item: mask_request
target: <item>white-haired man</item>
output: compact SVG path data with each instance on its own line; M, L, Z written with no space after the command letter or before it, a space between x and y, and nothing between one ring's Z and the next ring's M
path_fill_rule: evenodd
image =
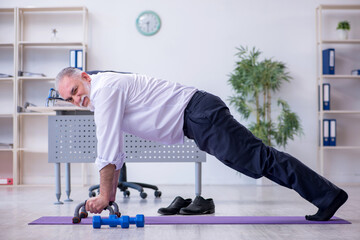
M138 74L124 74L112 72L106 72L90 75L75 68L65 68L58 75L56 79L56 87L63 98L75 105L89 108L94 114L98 144L97 149L98 155L95 162L100 172L100 194L96 197L89 199L86 204L86 209L93 213L100 213L109 202L115 200L117 185L120 169L124 161L123 144L123 132L130 133L146 139L169 144L182 143L184 136L194 140L200 149L214 156L226 165L248 176L255 178L266 177L279 184L294 190L304 198L319 208L318 212L313 215L307 215L305 219L323 221L329 220L348 198L347 193L319 175L290 155L265 145L249 131L233 118L224 102L219 98L211 94L183 85Z

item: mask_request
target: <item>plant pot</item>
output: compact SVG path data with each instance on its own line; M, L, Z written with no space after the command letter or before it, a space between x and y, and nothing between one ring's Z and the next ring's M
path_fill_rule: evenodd
M337 32L339 40L347 40L348 38L348 32L350 31L342 29L338 29Z

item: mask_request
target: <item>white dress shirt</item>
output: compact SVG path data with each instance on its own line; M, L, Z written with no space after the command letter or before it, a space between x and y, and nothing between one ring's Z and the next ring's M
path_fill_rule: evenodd
M100 170L110 163L116 165L116 170L120 169L124 163L125 155L123 151L123 131L145 139L168 144L172 144L183 143L184 135L183 131L184 115L184 111L193 94L198 90L196 88L184 86L179 84L138 74L123 74L108 72L95 74L91 76L91 91L90 98L96 126L96 133L98 142L97 147L97 157L95 163Z

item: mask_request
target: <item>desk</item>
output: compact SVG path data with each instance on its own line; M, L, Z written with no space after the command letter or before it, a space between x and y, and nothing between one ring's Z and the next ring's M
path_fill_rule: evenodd
M54 204L63 204L60 200L61 195L60 168L60 163L65 163L66 187L66 193L68 198L64 201L72 201L70 198L71 187L70 174L70 163L93 163L97 157L96 149L97 143L94 119L90 112L78 111L70 111L56 110L57 115L48 117L49 124L48 125L49 130L48 163L55 163L56 189L56 193L57 202ZM189 139L185 139L184 144L170 145L166 145L157 143L139 138L130 134L124 134L124 149L126 156L125 162L195 162L195 193L197 196L201 195L201 163L206 161L206 154L198 149L194 141Z

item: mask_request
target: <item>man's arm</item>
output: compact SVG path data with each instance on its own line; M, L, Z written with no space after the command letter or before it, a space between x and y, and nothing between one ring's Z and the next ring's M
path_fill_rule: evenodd
M86 203L86 210L90 212L91 213L100 213L102 212L104 208L108 206L109 202L115 200L116 188L114 193L114 184L115 180L114 179L118 180L115 175L116 175L121 171L115 171L115 165L111 164L108 164L108 165L101 169L100 172L100 194L96 197L88 199ZM116 185L117 187L117 182Z
M110 201L115 201L116 197L116 195L118 183L120 172L120 168L118 171L117 169L114 173L113 179L113 183L112 187L113 185L112 193L110 197Z
M116 190L118 180L119 170L124 160L125 155L122 151L123 147L123 142L122 123L126 100L126 94L120 89L107 86L98 90L93 100L95 109L94 114L94 118L96 126L97 144L97 156L95 163L100 170L100 193L97 197L89 199L86 205L86 209L93 213L100 213L109 203L109 201L115 200Z

